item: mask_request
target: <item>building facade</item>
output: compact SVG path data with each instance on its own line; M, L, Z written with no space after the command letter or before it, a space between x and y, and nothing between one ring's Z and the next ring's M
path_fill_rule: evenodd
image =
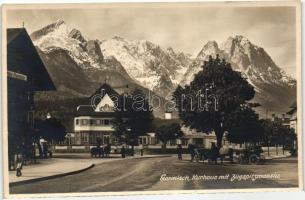
M74 119L74 136L73 143L76 145L96 145L99 141L100 144L115 143L117 138L113 136L114 129L112 124L114 117L115 99L120 95L109 86L109 85L105 83L87 100L92 103L89 105L79 105L76 110L76 115Z

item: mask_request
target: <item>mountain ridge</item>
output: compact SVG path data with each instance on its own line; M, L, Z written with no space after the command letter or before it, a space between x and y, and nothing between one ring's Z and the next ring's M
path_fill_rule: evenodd
M59 20L54 23L48 25L32 33L31 37L36 47L40 52L47 67L58 68L60 64L68 69L73 66L79 70L81 75L74 75L80 79L83 75L85 80L92 82L100 82L107 79L112 74L119 79L111 81L115 85L119 85L119 82L126 82L120 79L125 78L129 84L134 84L148 89L163 97L170 99L172 93L178 84L183 85L187 84L191 81L193 77L201 68L203 61L208 59L208 56L215 56L218 54L232 64L233 69L242 73L242 74L256 90L256 95L253 101L257 101L262 104L261 110L270 109L280 113L290 106L289 104L296 99L296 81L279 68L264 49L252 43L249 39L240 35L227 37L228 39L219 44L215 41L208 41L198 53L195 58L191 58L191 56L182 52L175 51L172 47L165 48L146 40L133 41L117 36L107 40L91 40L83 36L81 32L74 28L70 28L63 20ZM61 88L79 93L77 88L68 84L69 77L66 83L61 83ZM59 61L55 56L64 56L68 61ZM69 64L71 58L75 64ZM281 92L272 90L280 90Z

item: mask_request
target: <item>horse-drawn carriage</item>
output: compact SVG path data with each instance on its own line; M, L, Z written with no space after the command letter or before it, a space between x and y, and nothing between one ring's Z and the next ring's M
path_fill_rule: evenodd
M235 158L237 162L237 163L242 164L264 164L265 160L265 156L262 154L263 152L262 148L259 146L252 146L244 149L236 150L235 151L236 155Z
M91 158L92 157L109 157L111 150L111 146L110 144L104 147L97 146L90 149Z
M262 154L263 152L260 146L253 146L253 147L249 147L244 149L235 149L223 147L218 150L212 149L198 148L194 148L194 160L198 162L207 160L209 164L214 163L216 164L219 159L222 164L225 159L230 161L231 163L235 162L241 164L262 164L265 162L265 158Z

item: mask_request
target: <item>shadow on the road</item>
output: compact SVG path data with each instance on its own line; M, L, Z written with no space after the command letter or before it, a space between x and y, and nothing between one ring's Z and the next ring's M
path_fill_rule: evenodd
M267 161L267 163L272 163L276 164L283 163L298 163L297 159L274 159L270 161Z
M118 154L118 156L100 157L92 157L88 154L75 154L77 155L70 154L64 155L66 154L62 154L58 155L54 155L53 158L69 159L108 159L113 158L111 159L121 158Z

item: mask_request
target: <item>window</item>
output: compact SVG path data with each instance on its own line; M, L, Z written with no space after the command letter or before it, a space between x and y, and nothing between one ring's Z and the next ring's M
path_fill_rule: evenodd
M81 133L81 138L82 142L88 142L89 137L87 136L89 136L88 133Z
M105 121L104 119L104 125L109 125L110 123L110 121L106 119Z
M88 120L87 119L83 119L81 120L82 124L83 125L87 125L88 124Z
M90 125L94 125L94 120L92 119L90 119Z
M79 119L76 119L76 125L79 125Z
M99 119L97 119L96 122L97 125L100 125L101 124L101 120Z
M108 104L106 104L102 107L100 107L100 111L109 112L113 111L113 107L112 107Z

